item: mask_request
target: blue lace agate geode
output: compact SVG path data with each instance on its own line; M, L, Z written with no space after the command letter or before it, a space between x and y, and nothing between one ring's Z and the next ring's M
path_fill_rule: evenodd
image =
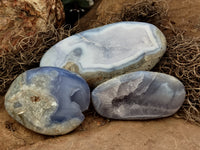
M166 117L171 115L175 113L181 106L184 101L185 95L185 89L183 85L179 80L172 76L161 73L152 72L144 71L139 71L120 76L107 81L98 86L92 93L92 101L95 108L98 113L103 116L108 118L130 120L135 120L152 119Z
M84 79L83 80L80 76L63 69L51 67L43 67L30 70L23 73L15 79L5 96L5 107L8 113L16 120L26 127L34 131L42 134L51 135L58 135L67 133L71 131L78 126L84 119L83 111L87 110L90 102L90 91L88 86Z
M91 87L95 87L99 84L105 81L114 77L128 72L144 70L151 70L160 59L166 51L166 41L165 37L161 31L155 26L151 24L138 22L119 22L81 32L65 39L59 42L47 51L44 55L41 61L40 66L51 66L63 68L77 73L81 75L88 83Z

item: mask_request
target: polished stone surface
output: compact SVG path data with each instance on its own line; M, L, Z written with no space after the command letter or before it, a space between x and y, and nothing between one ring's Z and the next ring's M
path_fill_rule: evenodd
M166 50L166 40L164 36L160 30L152 24L137 22L120 22L112 24L106 25L98 28L92 29L76 34L65 39L61 41L48 50L43 57L41 61L40 66L53 66L57 67L64 68L71 71L76 72L86 79L90 86L95 87L99 84L118 75L133 71L145 70L149 70L153 68L163 55Z
M166 74L153 72L143 71L139 71L120 76L107 81L103 83L93 90L92 95L92 100L94 107L99 114L103 116L108 118L128 120L140 120L160 118L169 116L174 114L181 106L184 101L185 95L185 89L183 84L179 80L172 76Z
M42 134L51 135L58 135L67 133L71 131L77 127L84 120L84 116L82 112L88 109L90 101L90 91L87 83L80 76L63 69L51 67L42 67L40 68L32 69L25 72L18 76L12 84L5 96L5 107L8 113L16 120L26 127L34 131Z

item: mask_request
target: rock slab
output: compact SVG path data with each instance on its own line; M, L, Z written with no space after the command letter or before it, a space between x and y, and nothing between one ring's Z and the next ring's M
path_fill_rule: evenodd
M90 91L87 83L80 76L63 69L51 67L42 67L26 71L18 76L12 84L5 96L5 107L10 116L26 127L34 131L42 134L51 135L59 135L67 133L71 131L77 127L84 120L84 116L82 112L88 109L90 101Z
M143 70L151 70L160 59L166 51L166 40L164 35L158 28L151 24L138 22L119 22L88 30L77 34L76 34L61 41L47 51L44 55L40 63L40 66L51 66L63 68L77 73L81 75L87 81L90 86L94 88L99 84L107 80L119 75L129 72Z
M92 95L92 100L94 107L99 114L105 117L114 119L131 120L138 120L153 119L165 117L169 116L175 113L181 106L184 101L185 95L185 89L183 84L179 80L172 76L166 74L153 72L143 71L139 71L120 76L107 81L107 82L103 83L93 90Z

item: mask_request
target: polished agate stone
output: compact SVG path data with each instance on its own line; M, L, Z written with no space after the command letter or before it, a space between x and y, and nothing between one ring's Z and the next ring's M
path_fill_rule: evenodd
M90 102L90 91L87 83L80 76L63 69L51 67L42 67L26 71L18 76L14 81L6 94L5 99L5 107L10 116L26 127L34 131L42 134L51 135L58 135L67 133L71 131L81 124L84 119L83 111L87 110Z
M183 84L179 80L172 76L166 74L153 72L143 71L139 71L120 76L107 81L103 83L93 90L92 95L92 100L95 110L101 115L108 118L128 120L140 120L160 118L169 116L174 114L181 106L184 101L185 95L185 89Z
M95 87L99 84L105 81L114 77L131 71L148 70L152 69L155 65L160 59L166 51L166 40L164 36L160 30L152 24L137 22L120 22L111 24L96 28L85 31L74 35L67 38L61 41L48 50L44 55L40 63L40 66L53 66L63 68L77 73L81 75L88 82L91 87Z

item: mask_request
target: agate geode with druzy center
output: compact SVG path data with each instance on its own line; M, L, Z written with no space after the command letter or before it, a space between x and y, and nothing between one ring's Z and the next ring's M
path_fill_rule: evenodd
M184 101L185 95L185 89L183 84L179 80L172 76L166 74L153 72L143 71L139 71L120 76L107 81L99 85L92 93L92 101L95 108L98 113L103 116L108 118L128 120L136 120L153 119L165 117L169 116L175 113L181 106Z
M77 127L84 119L83 111L87 110L90 102L90 91L88 86L84 79L83 80L80 76L63 69L51 67L42 67L26 71L18 76L12 84L7 93L5 97L5 107L8 113L16 120L26 127L34 131L42 134L51 135L58 135L67 133L71 131Z

